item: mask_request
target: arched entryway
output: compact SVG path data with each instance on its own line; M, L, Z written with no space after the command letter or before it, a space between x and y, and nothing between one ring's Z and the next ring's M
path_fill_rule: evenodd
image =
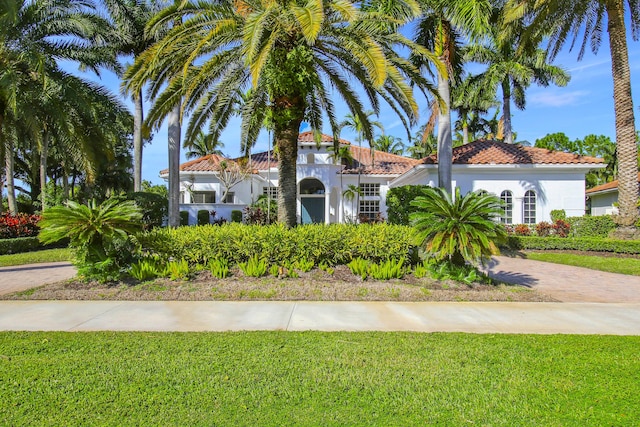
M320 223L325 223L325 188L322 182L314 178L305 178L299 184L299 191L301 207L301 224Z

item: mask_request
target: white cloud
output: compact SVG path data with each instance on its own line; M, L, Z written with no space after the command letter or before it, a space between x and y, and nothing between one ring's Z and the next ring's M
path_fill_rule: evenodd
M575 105L581 102L582 98L586 97L590 93L587 91L578 90L572 91L565 91L544 91L530 95L528 100L531 105L547 107L558 107L570 105Z

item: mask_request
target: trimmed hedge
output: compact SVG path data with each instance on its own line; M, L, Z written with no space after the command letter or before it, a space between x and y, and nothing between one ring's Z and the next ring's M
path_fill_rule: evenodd
M186 259L192 264L205 264L212 259L225 259L234 264L245 262L253 255L266 260L271 264L282 265L304 260L331 265L346 264L356 258L362 258L376 262L392 259L406 258L409 262L411 254L415 253L413 244L415 233L411 227L385 224L339 225L306 225L288 229L279 224L264 226L256 226L232 223L219 226L208 225L191 227L155 229L140 236L139 240L145 249L164 258Z
M12 254L32 251L42 249L42 244L39 242L38 237L22 237L20 238L4 239L0 239L0 255L8 254Z
M565 220L570 223L570 237L597 237L606 238L610 231L614 229L616 225L610 215L605 215L601 216L592 216L570 217Z
M232 210L231 213L231 221L237 223L243 222L242 221L243 215L241 210Z
M205 225L210 224L210 212L207 210L198 210L197 213L197 224L200 225Z
M180 211L179 216L180 214L180 225L183 226L188 226L189 224L189 212L187 211Z
M410 213L417 211L418 208L409 204L417 197L423 195L424 188L425 189L430 187L426 185L405 185L407 186L396 187L389 189L386 199L387 213L388 222L392 224L409 225L409 217Z
M517 236L509 236L507 246L512 249L519 250L574 250L585 251L608 252L627 254L640 254L640 241L626 241L595 238L569 238L547 237Z

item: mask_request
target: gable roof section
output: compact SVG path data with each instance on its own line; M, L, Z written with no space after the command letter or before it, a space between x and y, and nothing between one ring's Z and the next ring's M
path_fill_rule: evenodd
M313 132L309 131L301 132L298 137L298 143L311 143L315 144L316 142L314 138ZM320 142L325 144L329 143L333 144L333 137L325 134L321 134L321 138ZM350 145L350 142L344 139L340 138L339 141L341 144Z
M604 192L609 192L615 190L617 191L618 186L619 182L618 180L615 180L610 182L594 187L585 191L587 195L592 194ZM639 172L637 177L639 190L640 188L640 172Z
M491 140L478 140L468 144L453 149L453 163L463 165L487 165L532 164L604 164L603 159L586 156L580 156L575 154L549 150L544 148L528 147L517 144L508 144L503 142ZM423 159L422 164L437 164L437 155L434 154Z
M351 164L342 170L344 174L358 174L358 167L362 167L362 173L374 175L399 175L403 174L411 169L415 166L421 163L421 160L414 159L385 152L358 147L351 145L350 149L353 160Z
M349 146L354 161L342 171L346 174L358 174L358 166L362 165L362 173L377 175L399 175L405 173L421 161L384 152L375 151L372 159L372 150L368 148L360 148L352 145L344 139L340 139L340 143ZM216 165L226 158L212 154L193 160L189 161L180 165L180 172L214 172ZM266 170L270 167L278 168L278 158L272 151L251 154L251 166L254 171ZM315 143L312 132L302 132L299 137L299 142ZM322 134L322 143L332 143L334 139L330 136ZM168 173L168 169L164 169L159 173L164 176ZM228 160L235 161L240 158Z

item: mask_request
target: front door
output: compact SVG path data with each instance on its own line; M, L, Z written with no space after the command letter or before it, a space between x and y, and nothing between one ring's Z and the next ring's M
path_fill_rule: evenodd
M325 197L301 197L302 217L301 215L302 224L321 223L325 222L324 214L325 215Z

